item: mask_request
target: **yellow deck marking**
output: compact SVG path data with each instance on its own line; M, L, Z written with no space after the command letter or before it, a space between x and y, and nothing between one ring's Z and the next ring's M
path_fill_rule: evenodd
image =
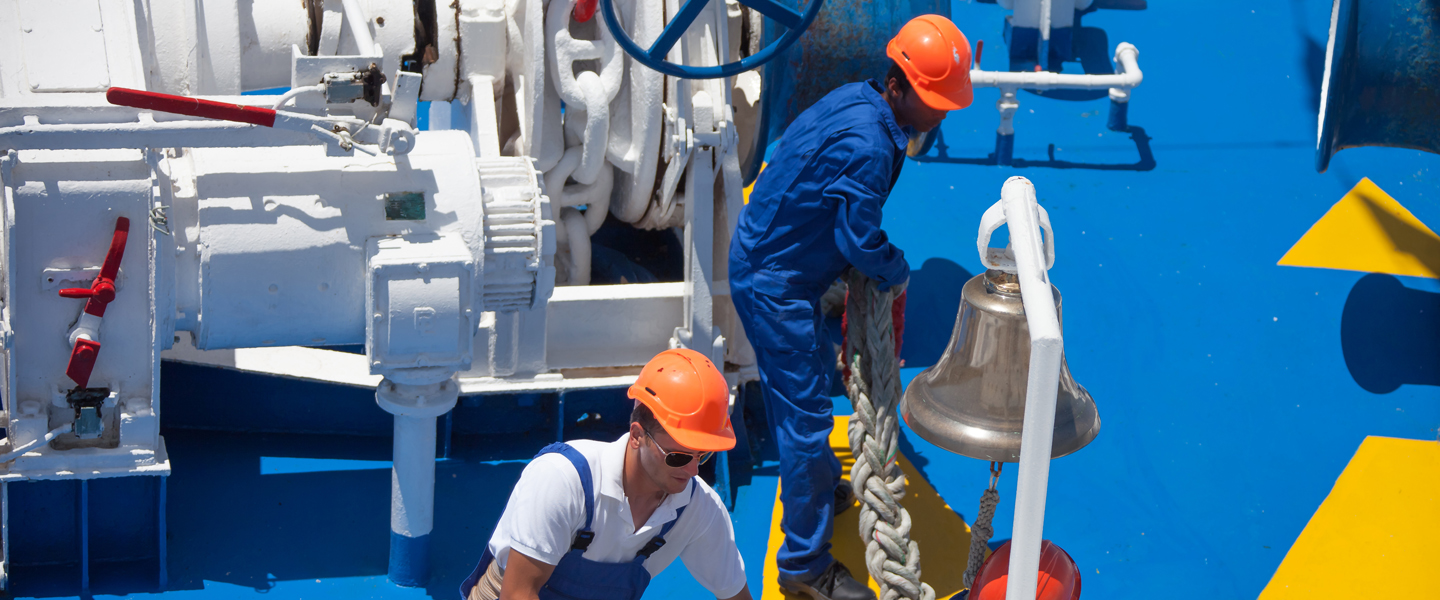
M1440 555L1440 444L1432 440L1409 440L1371 436L1366 438L1296 541L1259 598L1263 600L1303 599L1307 600L1373 598L1433 598L1436 594L1435 574Z
M934 586L938 599L949 598L963 589L962 580L967 563L970 540L970 528L945 502L909 461L900 455L899 464L907 479L907 491L903 504L912 517L912 539L918 543L921 550L922 581ZM867 579L864 557L864 546L858 535L859 506L855 506L835 519L832 554L848 567L857 579ZM763 600L777 600L781 598L808 599L807 596L786 593L778 586L776 556L784 537L780 528L782 512L777 493L764 572ZM849 478L849 470L854 461L847 440L848 416L837 416L830 442L841 462L845 480ZM869 586L878 593L878 585L871 579ZM984 473L983 469L977 468L977 473Z
M1279 261L1280 265L1337 269L1421 277L1440 278L1440 238L1393 198L1366 177L1357 184L1318 221L1307 232Z
M742 191L743 203L748 205L749 198L754 187L755 181L752 181L750 184L745 186ZM757 173L756 181L758 181L758 177L759 173L762 173L768 163L762 162L760 169Z

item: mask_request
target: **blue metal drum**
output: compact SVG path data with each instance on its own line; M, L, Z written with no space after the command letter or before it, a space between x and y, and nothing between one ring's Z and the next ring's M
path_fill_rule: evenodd
M795 117L826 94L844 84L884 76L891 62L885 53L886 44L907 21L920 14L937 14L949 18L951 13L949 0L827 0L818 15L798 41L783 54L763 67L762 119L757 147L762 149L778 139ZM762 44L768 44L782 35L788 30L767 19ZM753 179L764 156L763 152L755 152L753 164L746 168L747 179ZM797 9L804 5L798 0L777 0L781 4Z
M1316 169L1324 173L1333 154L1341 149L1362 146L1388 146L1440 152L1440 71L1440 0L1377 1L1334 0L1321 106L1321 121L1316 150Z

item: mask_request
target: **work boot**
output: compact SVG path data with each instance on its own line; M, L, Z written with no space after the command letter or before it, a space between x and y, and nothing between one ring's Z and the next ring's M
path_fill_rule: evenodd
M845 566L838 561L834 561L818 576L809 580L789 579L782 575L779 580L781 587L791 592L806 594L815 600L876 600L876 595L867 585L856 580Z
M852 484L847 480L842 479L836 487L834 494L834 514L839 515L854 506L857 500Z

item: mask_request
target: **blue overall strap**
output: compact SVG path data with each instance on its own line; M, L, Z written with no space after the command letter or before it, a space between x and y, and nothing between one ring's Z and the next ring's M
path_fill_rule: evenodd
M578 474L582 485L585 509L585 525L577 532L570 550L585 551L593 540L594 534L591 528L592 524L594 508L594 496L591 470L588 461L578 450L563 442L557 442L546 446L535 456L536 458L549 453L559 453L571 462Z
M655 536L643 547L637 552L636 559L637 562L643 562L667 543L664 538L678 521L690 504L688 504L677 509L675 518L665 524L659 533ZM694 502L694 497L699 484L697 479L692 479L691 490L692 490L690 502Z

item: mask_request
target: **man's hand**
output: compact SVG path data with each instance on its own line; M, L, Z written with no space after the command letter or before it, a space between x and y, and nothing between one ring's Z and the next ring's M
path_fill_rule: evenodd
M503 577L499 600L538 600L538 591L545 585L556 567L528 556L512 548L509 553L507 563Z

